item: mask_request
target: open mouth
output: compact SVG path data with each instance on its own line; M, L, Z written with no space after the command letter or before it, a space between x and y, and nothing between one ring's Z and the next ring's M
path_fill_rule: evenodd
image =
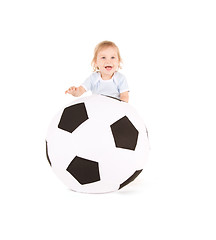
M105 69L108 70L112 70L112 66L106 66Z

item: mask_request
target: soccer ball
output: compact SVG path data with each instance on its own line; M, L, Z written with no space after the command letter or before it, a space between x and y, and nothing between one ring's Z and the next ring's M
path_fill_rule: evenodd
M135 179L141 172L148 155L149 149L149 144L147 132L145 125L142 119L131 105L113 98L101 95L93 95L85 97L78 98L59 112L53 119L49 127L46 139L46 152L47 158L53 170L56 174L71 190L86 193L102 193L115 191L120 189Z

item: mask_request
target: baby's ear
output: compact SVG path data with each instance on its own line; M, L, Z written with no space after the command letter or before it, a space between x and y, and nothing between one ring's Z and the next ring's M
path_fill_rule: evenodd
M95 64L94 67L96 70L99 70L99 66L98 68L97 64Z
M97 64L95 63L97 62L92 62L92 65L93 69L97 70L98 68Z

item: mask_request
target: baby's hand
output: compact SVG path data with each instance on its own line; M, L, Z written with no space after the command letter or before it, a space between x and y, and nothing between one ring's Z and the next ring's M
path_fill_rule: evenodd
M67 93L72 95L75 96L78 90L78 88L73 86L74 87L70 87L67 91L66 89L65 94L67 94Z
M82 96L81 95L85 92L86 92L85 88L81 86L77 87L73 86L74 87L70 87L67 91L66 89L65 94L67 93L72 95L76 97Z

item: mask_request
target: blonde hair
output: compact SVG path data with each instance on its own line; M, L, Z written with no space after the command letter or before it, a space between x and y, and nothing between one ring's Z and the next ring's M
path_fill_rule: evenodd
M122 58L121 58L119 49L115 43L110 41L103 41L96 45L96 46L94 50L94 56L92 60L91 65L93 67L93 71L95 72L99 70L99 68L95 66L96 60L97 60L97 56L100 51L105 48L111 47L116 48L117 54L119 61L119 66L117 67L122 68L121 65L123 61L122 62Z

